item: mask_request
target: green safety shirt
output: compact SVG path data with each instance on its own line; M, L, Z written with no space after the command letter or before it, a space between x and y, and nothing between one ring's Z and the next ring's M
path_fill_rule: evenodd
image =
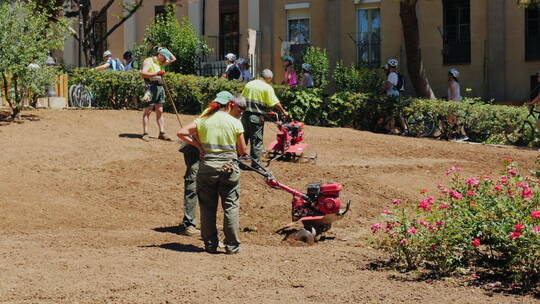
M236 152L237 136L244 133L244 129L240 120L223 111L218 110L218 111L211 115L206 117L196 119L195 122L198 134L202 147L205 152L219 153L228 152Z
M266 114L270 108L274 106L280 102L274 91L273 87L261 79L257 79L249 82L246 84L242 92L242 96L246 99L246 111L249 112L262 114Z

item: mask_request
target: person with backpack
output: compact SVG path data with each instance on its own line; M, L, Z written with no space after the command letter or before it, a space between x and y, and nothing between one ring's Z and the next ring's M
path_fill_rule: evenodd
M310 72L311 68L311 65L307 63L303 63L302 66L302 79L300 87L305 88L315 88L313 78Z
M539 70L536 74L537 81L537 85L533 90L531 93L530 98L531 101L526 103L528 105L533 105L538 103L539 101L540 103L540 72ZM540 129L540 118L536 120L536 122L537 128Z
M133 60L133 56L132 52L128 51L127 51L123 54L123 58L125 62L124 69L125 71L134 70L139 70L139 65L137 61L135 60Z
M228 80L240 80L242 75L241 76L241 71L236 62L237 58L235 54L231 53L228 53L225 57L227 66L225 71L223 75L222 74L222 78L226 78Z
M124 66L118 58L112 58L112 53L108 50L103 53L103 58L105 61L105 63L92 69L92 70L96 71L108 69L115 71L124 71Z
M397 134L401 132L395 127L395 110L397 101L400 96L402 91L404 91L405 84L404 77L398 72L398 68L399 62L395 59L389 59L387 63L384 67L387 77L383 88L383 92L385 93L388 98L389 109L388 110L389 114L384 120L386 123L385 128L389 134ZM403 127L406 128L402 118L401 117Z
M398 72L398 61L395 59L389 59L386 66L387 68L387 79L384 88L384 92L385 90L387 96L392 97L399 97L403 88L404 88L403 78ZM401 77L401 82L400 80Z

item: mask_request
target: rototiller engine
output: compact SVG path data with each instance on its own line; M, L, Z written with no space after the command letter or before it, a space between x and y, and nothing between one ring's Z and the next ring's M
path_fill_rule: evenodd
M276 139L266 148L266 155L268 158L268 164L273 160L297 161L302 158L316 161L317 155L307 156L304 155L304 151L308 146L308 144L302 142L304 138L304 122L284 122L280 120L278 114L273 112L271 112L266 115L268 119L276 124L278 128L278 132L276 135Z
M256 172L264 177L268 185L274 188L283 190L293 195L292 204L292 222L277 231L279 234L291 228L296 224L302 223L304 228L296 232L296 239L309 243L313 243L323 233L327 231L331 228L332 223L342 218L350 210L350 199L345 203L345 209L341 209L342 205L340 194L343 186L339 183L331 181L325 184L321 183L309 184L306 193L298 191L278 182L270 171L257 163L253 163L249 166L242 163L242 167Z

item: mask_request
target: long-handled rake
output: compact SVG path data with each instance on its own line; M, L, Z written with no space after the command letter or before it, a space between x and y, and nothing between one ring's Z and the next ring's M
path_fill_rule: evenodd
M176 106L168 85L163 76L161 76L161 77L163 84L167 97L172 104L174 110L176 115L177 120L180 126L180 128L183 128L183 126L180 119L179 114L177 110Z

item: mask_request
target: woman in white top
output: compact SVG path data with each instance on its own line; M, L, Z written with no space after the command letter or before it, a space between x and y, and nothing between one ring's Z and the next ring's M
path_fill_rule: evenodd
M452 68L448 70L448 79L449 83L448 94L448 101L454 101L461 102L462 100L460 89L460 84L458 78L460 74L458 70ZM459 126L460 137L455 140L459 141L466 141L469 139L464 129L463 125ZM452 125L459 124L458 116L454 115L449 115L448 122Z
M448 94L448 99L452 101L456 101L461 102L462 100L461 96L459 78L458 80L459 75L459 71L453 68L448 70L448 79L449 83Z

